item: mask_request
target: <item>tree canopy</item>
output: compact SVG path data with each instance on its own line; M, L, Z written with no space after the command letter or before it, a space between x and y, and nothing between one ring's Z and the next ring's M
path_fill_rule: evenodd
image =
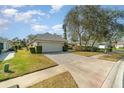
M84 6L76 6L69 11L64 20L64 29L66 29L66 33L68 33L71 38L78 38L79 42L80 42L80 46L82 46L82 41L85 46L89 45L89 42L93 44L90 45L93 47L95 43L102 42L106 42L106 44L111 43L109 42L114 42L118 40L123 36L124 32L124 23L122 21L124 17L124 11L120 10L114 10L95 5L88 5Z

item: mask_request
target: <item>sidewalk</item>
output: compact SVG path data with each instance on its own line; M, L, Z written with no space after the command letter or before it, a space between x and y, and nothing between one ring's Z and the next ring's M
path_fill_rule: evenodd
M48 68L50 69L43 70L29 74L23 76L8 80L0 82L0 88L5 88L15 85L19 85L20 88L25 88L37 83L48 78L63 72L68 71L62 66L55 66L57 67Z
M15 53L16 52L8 52L0 54L0 61L5 61L10 59L14 57Z

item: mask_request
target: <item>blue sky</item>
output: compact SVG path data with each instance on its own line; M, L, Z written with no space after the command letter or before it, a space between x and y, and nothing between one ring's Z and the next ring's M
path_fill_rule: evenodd
M56 33L60 35L63 35L63 31L62 26L64 18L68 12L73 6L72 5L64 6L57 6L43 5L37 6L39 5L32 6L32 5L30 6L0 6L0 36L10 39L14 38L15 37L21 38L21 39L26 37L27 35L32 34L43 33L47 32L52 33ZM106 8L108 8L124 10L124 6L102 6Z

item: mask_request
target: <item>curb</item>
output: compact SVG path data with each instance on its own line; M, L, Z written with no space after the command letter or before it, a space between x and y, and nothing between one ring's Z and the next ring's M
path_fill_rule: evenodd
M112 87L115 88L123 88L124 86L124 57L121 61L120 59L120 63L121 63L118 69L117 75L116 76Z
M114 64L112 68L108 74L107 78L106 78L101 87L102 88L113 88L113 87L115 83L115 81L118 81L116 80L118 75L119 69L123 61L122 60L124 59L119 60L117 63Z

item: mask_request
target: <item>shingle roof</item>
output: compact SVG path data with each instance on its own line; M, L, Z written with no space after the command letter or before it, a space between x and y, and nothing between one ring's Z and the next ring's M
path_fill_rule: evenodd
M40 40L38 39L43 40L58 41L62 41L65 42L67 40L63 39L60 35L54 34L47 33L43 34L38 34L35 39L35 40L37 39Z
M124 41L120 41L116 43L119 45L123 44L124 46Z

